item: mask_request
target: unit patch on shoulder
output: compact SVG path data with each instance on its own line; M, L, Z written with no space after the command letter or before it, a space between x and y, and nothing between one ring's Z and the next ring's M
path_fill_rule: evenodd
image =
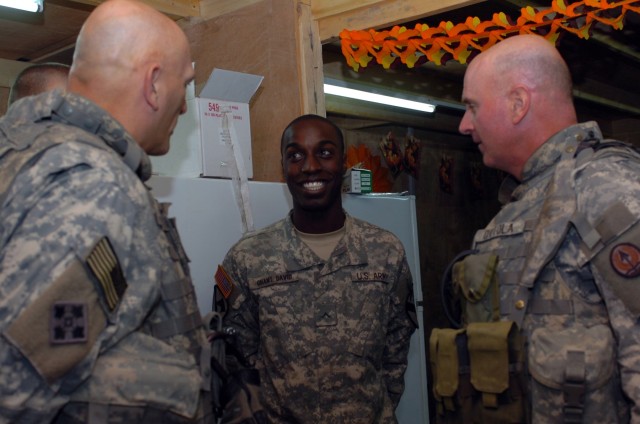
M230 278L228 274L220 264L217 269L217 270L214 276L215 282L216 280L216 285L225 299L228 299L231 294L233 290L234 286L232 279Z
M616 273L625 278L634 278L640 275L640 250L636 245L629 243L621 243L613 247L610 254L610 262L612 267Z
M88 327L87 322L88 318L87 311L87 306L85 303L63 302L57 302L52 305L50 323L50 344L57 344L84 343L87 341L87 333Z
M110 311L114 310L128 286L125 279L117 257L110 242L107 237L103 237L94 247L86 259L86 263L100 284L103 292L105 302Z

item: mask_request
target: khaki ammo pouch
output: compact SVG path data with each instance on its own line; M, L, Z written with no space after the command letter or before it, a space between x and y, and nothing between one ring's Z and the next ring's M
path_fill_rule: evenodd
M500 304L497 272L498 256L491 253L476 253L469 255L458 261L453 265L451 273L451 281L454 293L461 295L462 308L462 325L474 322L491 322L500 320Z
M430 359L433 376L433 391L437 404L436 423L525 423L523 385L523 352L522 343L518 328L513 322L502 321L489 323L471 323L464 329L433 329L430 339Z

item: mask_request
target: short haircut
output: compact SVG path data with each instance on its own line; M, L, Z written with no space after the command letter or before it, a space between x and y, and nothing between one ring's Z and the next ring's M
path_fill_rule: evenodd
M328 123L335 131L339 142L341 146L342 152L344 154L345 147L344 142L344 138L343 134L341 130L335 123L328 119L322 116L318 115L311 114L307 114L298 117L291 121L284 131L281 138L281 152L284 147L291 137L291 130L294 125L300 122L310 120L315 120Z
M22 70L17 76L10 90L8 102L9 105L21 98L38 94L48 90L50 81L53 78L68 77L70 66L59 63L43 63L32 65Z

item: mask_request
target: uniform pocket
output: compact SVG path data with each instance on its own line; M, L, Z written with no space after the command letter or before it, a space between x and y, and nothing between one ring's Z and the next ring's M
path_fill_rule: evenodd
M347 351L358 356L366 356L375 364L380 364L383 352L389 317L389 307L390 297L389 290L390 284L384 280L357 280L353 279L344 304L345 310L340 312L343 316L342 327L350 341L346 347Z
M616 388L618 384L615 371L614 339L611 331L606 325L597 325L589 328L580 326L557 331L544 328L539 328L533 331L530 342L528 361L529 371L532 377L532 419L533 423L579 422L588 423L618 423L616 408L611 406L616 404Z

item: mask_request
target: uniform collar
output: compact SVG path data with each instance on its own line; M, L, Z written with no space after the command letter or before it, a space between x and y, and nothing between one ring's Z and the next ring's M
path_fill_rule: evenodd
M13 126L18 126L30 123L37 123L47 121L58 122L80 128L97 136L104 141L106 145L120 155L129 168L138 174L143 182L151 177L151 164L147 155L119 122L97 105L84 97L71 93L64 93L60 90L54 90L43 94L22 99L17 102L9 109L7 118L11 120Z
M553 171L558 162L564 157L573 156L583 141L602 139L602 135L600 129L595 121L589 121L570 126L552 136L544 144L540 146L528 160L523 169L523 176L522 181L518 182L514 177L508 176L503 182L500 188L499 199L503 204L509 201L517 200L533 185Z
M344 235L337 245L334 251L325 264L321 272L323 274L328 274L342 267L350 265L358 265L367 263L367 258L365 244L359 232L354 230L355 220L345 210L345 224L346 230ZM295 230L292 220L292 212L291 210L285 219L284 224L285 239L291 242L289 249L293 254L285 258L286 266L288 270L293 271L311 267L316 265L323 264L324 261L316 255L312 251L302 240ZM353 248L354 246L362 248Z

